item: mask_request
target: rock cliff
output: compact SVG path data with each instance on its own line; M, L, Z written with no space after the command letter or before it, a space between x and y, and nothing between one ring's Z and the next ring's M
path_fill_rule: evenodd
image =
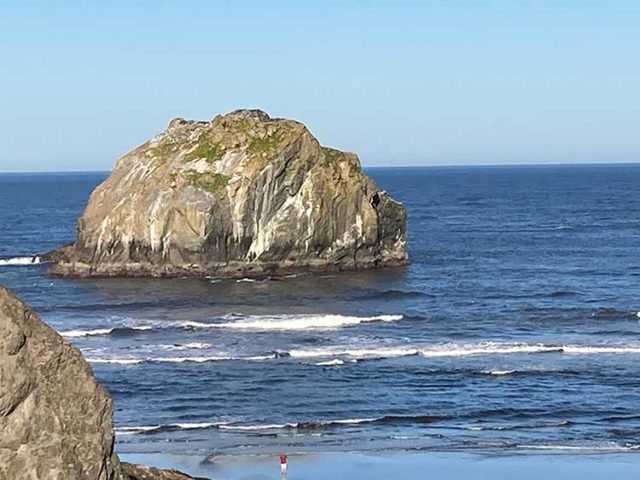
M67 342L39 319L35 313L4 287L0 286L0 480L185 480L191 478L180 473L120 463L114 451L114 433L112 421L112 401L96 380L89 366L78 349Z
M239 110L206 122L173 119L166 130L122 157L109 177L93 191L78 225L78 235L75 243L56 252L51 274L67 276L170 276L197 275L258 276L304 270L316 271L366 269L407 263L405 208L382 191L362 172L356 155L321 146L305 126L297 121L271 118L260 110Z

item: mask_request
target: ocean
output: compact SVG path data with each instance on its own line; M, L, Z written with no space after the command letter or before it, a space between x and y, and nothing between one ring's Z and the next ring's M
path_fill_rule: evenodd
M282 451L297 453L361 452L368 454L419 452L453 452L524 455L533 452L640 452L640 261L640 165L419 168L369 168L368 173L407 208L410 264L407 268L325 275L301 275L269 279L48 279L46 265L33 256L74 240L76 222L92 190L107 174L0 174L0 282L18 293L50 325L81 349L101 382L114 398L117 451L126 454L197 455L209 462L240 455L272 455Z

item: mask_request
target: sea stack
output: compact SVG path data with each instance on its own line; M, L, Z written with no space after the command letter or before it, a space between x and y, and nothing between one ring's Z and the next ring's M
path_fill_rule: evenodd
M74 243L55 252L49 258L55 262L50 273L62 276L264 276L306 271L357 270L406 264L406 214L403 206L391 198L363 173L357 155L322 146L301 122L274 118L259 110L238 110L209 121L172 120L166 130L120 158L110 176L95 189L78 224L78 236Z

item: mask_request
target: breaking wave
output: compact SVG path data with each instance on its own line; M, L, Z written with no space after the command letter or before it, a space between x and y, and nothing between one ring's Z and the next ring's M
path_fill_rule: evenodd
M428 424L451 419L447 416L417 415L419 416L388 416L369 418L339 419L333 420L318 420L286 423L246 424L241 424L226 422L202 423L175 423L164 425L137 426L116 428L116 433L121 435L144 434L156 433L179 430L204 429L215 429L233 431L291 430L308 431L325 429L342 426L387 424L388 425Z
M600 345L596 346L580 345L562 345L538 343L533 344L485 342L476 344L445 344L429 346L401 347L374 347L368 348L334 347L304 350L293 350L289 352L292 357L299 358L346 357L361 359L380 359L409 356L434 357L451 357L493 355L519 354L561 353L575 355L610 354L640 354L640 345ZM497 371L487 372L496 375L517 373L512 371Z
M561 420L563 421L551 422L545 422L525 424L499 425L488 425L482 424L463 427L467 430L476 431L506 431L528 429L540 429L551 428L570 427L575 424L569 420Z
M173 424L161 425L138 426L128 427L122 427L114 429L117 435L127 435L151 433L157 433L170 431L183 430L205 429L216 428L224 424L222 423L171 423Z
M179 357L160 357L138 358L87 358L87 361L94 364L108 364L131 365L136 365L144 363L203 363L228 360L234 360L234 357L226 356L213 355L211 356L201 356ZM256 358L247 358L247 360L254 359Z
M482 373L495 376L505 376L514 374L517 372L514 370L483 370Z
M120 335L124 336L126 335L135 334L144 331L152 330L153 326L136 326L132 327L118 327L87 330L78 330L62 331L58 333L64 337L72 338L77 337L87 337L94 336L113 335L115 336Z
M187 328L222 328L248 330L295 330L318 329L330 329L370 322L393 322L402 320L403 315L383 315L363 317L339 315L279 315L277 316L254 316L230 322L216 323L209 323L190 321L182 322L181 326Z
M336 315L285 315L263 316L251 316L229 321L230 317L237 318L236 314L224 317L227 321L215 323L209 323L197 321L157 322L153 325L119 326L109 328L87 329L79 329L59 332L62 336L70 338L112 335L126 336L141 333L139 332L173 329L212 329L265 330L292 330L331 329L371 322L394 322L404 319L403 315L382 315L365 317Z
M26 266L38 264L42 263L40 256L26 256L24 257L15 257L3 259L0 259L0 266Z
M526 354L542 354L553 353L571 355L625 354L640 354L640 346L590 346L505 343L488 343L462 345L454 344L414 347L384 347L354 348L347 346L303 350L277 351L259 355L235 356L223 352L209 355L195 356L171 356L110 358L88 357L88 361L95 364L107 364L136 365L146 363L203 363L221 361L263 361L292 358L312 361L314 366L339 366L349 362L355 362L413 356L426 358ZM496 369L476 371L484 375L501 376L517 375L540 372ZM208 344L195 342L190 344L161 346L167 350L207 349L212 346ZM330 356L328 360L322 359Z
M334 359L332 360L319 362L314 364L317 366L339 366L344 364L344 361L339 359Z
M143 363L146 360L134 358L88 358L86 359L89 363L98 364L108 364L129 365L134 365Z
M198 342L190 342L192 343L181 344L159 345L154 345L151 347L155 348L171 351L196 350L203 349L208 349L212 348L212 345L208 343Z

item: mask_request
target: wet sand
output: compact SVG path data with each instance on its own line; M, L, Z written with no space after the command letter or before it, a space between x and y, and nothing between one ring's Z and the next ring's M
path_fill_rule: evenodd
M290 455L288 480L382 480L395 479L498 480L504 479L533 480L577 479L582 480L612 480L636 478L640 477L640 453L600 454L535 453L527 454L496 456L487 456L458 453L414 453L380 454L343 453ZM158 454L132 455L121 455L123 460L169 468L176 468L192 475L201 475L217 480L280 480L278 456L252 456L220 457L214 464L202 464L203 457L191 456L171 456Z

